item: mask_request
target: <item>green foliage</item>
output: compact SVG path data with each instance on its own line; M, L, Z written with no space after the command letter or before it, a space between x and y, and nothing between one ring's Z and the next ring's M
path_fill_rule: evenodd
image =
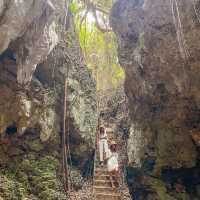
M75 2L71 2L69 6L69 8L72 14L76 14L78 11L78 4Z
M91 1L97 5L101 6L103 8L107 9L111 9L113 2L113 0L93 0Z
M38 158L33 154L31 153L27 155L14 166L11 166L3 171L3 169L0 173L0 200L2 196L3 200L18 200L29 199L52 200L62 200L66 199L66 198L62 190L62 186L60 181L57 177L56 173L59 165L59 160L58 160L51 156L42 156ZM34 198L31 197L34 195Z
M95 19L92 12L89 11L86 17L84 19L85 10L81 13L77 14L75 22L77 31L79 35L80 44L87 64L88 68L92 71L93 75L97 82L97 90L104 90L110 88L115 88L122 84L125 75L123 70L120 66L118 62L117 53L117 44L115 36L113 32L107 32L103 33L97 28ZM92 2L109 11L112 5L112 0L102 0L104 1L93 0ZM100 22L103 20L102 15L98 16ZM108 16L105 16L106 20L108 19Z
M86 21L81 27L79 33L80 43L84 53L88 67L93 71L93 76L96 78L97 82L98 89L106 89L112 87L117 87L123 81L124 77L124 72L118 63L117 56L115 37L113 33L112 32L108 33L103 33L98 30L94 24L92 24L88 25Z

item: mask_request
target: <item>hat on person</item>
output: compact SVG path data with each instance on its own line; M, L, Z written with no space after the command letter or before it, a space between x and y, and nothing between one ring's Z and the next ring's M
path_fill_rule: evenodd
M113 139L110 144L112 146L113 145L117 145L117 144Z

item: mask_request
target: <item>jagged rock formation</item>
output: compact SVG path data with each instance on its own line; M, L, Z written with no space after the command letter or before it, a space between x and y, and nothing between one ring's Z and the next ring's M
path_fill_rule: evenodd
M55 21L56 12L58 12L55 7L50 0L46 1L39 0L35 1L34 0L26 1L25 0L21 1L7 1L1 0L0 5L1 5L0 10L1 21L0 32L1 41L0 42L0 51L1 53L7 49L10 44L14 41L19 40L15 53L16 53L17 67L17 79L20 84L26 84L30 83L33 74L36 68L37 64L41 63L51 51L58 41L58 36L55 30L56 26Z
M199 199L199 187L200 183L198 180L200 176L198 160L199 151L198 147L200 106L199 95L199 50L200 46L199 41L200 37L199 30L199 1L153 0L125 0L123 1L117 0L113 7L111 17L111 22L113 29L117 36L119 45L119 59L121 64L124 68L126 73L125 90L129 100L129 105L131 121L131 130L128 142L129 165L139 168L129 173L129 180L135 199ZM180 185L184 185L186 192L180 193L176 190Z
M78 40L73 26L70 26L68 30L68 35L64 35L67 38L66 42L60 42L56 47L48 58L46 62L40 65L36 71L35 75L43 84L51 88L56 91L57 95L57 107L58 113L61 113L60 117L62 117L63 109L64 89L63 85L67 76L68 82L68 106L70 119L69 121L70 127L69 132L70 130L71 151L73 156L73 161L83 167L85 160L89 158L90 154L87 153L92 153L92 147L94 146L96 126L97 122L97 115L95 114L96 106L96 100L95 83L89 71L85 65L81 53Z
M96 107L95 84L87 68L84 64L76 34L69 13L66 23L62 25L64 14L64 1L45 1L41 0L29 1L14 1L0 1L0 10L2 10L0 30L0 35L5 34L4 40L1 40L0 71L0 172L0 199L6 200L45 199L66 199L62 189L61 172L61 133L62 135L64 88L65 79L67 76L69 80L68 99L70 142L72 164L80 169L87 167L88 162L87 158L91 156L97 119L95 115ZM28 88L23 86L28 84ZM50 52L55 45L57 46Z

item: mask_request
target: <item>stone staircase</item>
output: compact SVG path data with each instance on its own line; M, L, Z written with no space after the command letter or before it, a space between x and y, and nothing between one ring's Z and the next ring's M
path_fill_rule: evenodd
M94 177L93 191L95 200L121 200L121 197L120 192L118 188L112 188L108 172L106 166L101 166L97 165L95 168ZM108 138L111 140L114 139L114 133L112 128L108 128L107 131ZM97 160L96 162L98 162Z
M118 188L112 188L111 183L109 177L108 171L107 171L105 166L103 167L98 166L95 170L94 181L93 190L95 198L95 200L121 200L119 190L118 192Z

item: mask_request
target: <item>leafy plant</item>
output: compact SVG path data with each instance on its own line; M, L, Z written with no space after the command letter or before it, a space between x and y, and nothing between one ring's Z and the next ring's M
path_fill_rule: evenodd
M92 71L93 75L97 82L97 90L105 90L105 89L118 87L124 80L124 71L120 66L118 62L117 53L117 45L115 36L112 31L102 31L97 24L94 14L90 9L86 9L82 4L75 4L79 6L78 10L83 10L76 14L75 19L76 29L79 36L80 43L85 59L88 68ZM101 12L109 11L112 5L112 1L107 1L109 0L103 1L94 0L89 2L94 4L98 8L96 17L98 18L98 22L103 26L104 24L108 24L109 12L106 16L106 12L102 14L99 10L104 10Z
M78 4L75 2L71 2L69 6L69 8L72 14L76 14L78 11Z

